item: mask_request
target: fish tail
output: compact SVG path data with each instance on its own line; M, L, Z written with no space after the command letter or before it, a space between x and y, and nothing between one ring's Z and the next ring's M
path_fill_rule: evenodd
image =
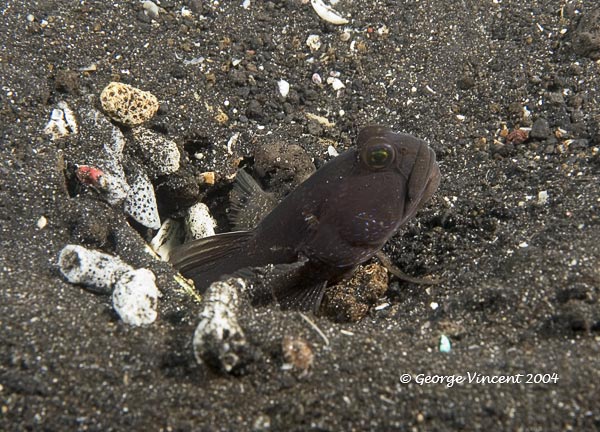
M222 276L231 274L243 267L261 264L254 262L255 258L248 250L249 243L253 240L255 234L251 231L236 231L203 238L181 245L172 252L169 259L172 265L179 270L182 275L193 280L197 289L201 292L205 291L211 283L217 280Z

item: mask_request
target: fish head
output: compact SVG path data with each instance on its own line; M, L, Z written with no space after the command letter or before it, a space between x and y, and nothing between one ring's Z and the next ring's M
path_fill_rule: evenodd
M375 125L366 127L361 130L357 138L356 165L363 173L371 173L374 178L380 177L388 179L393 178L402 183L402 187L389 189L397 189L404 196L397 197L405 202L403 222L414 215L432 196L439 186L441 176L435 153L424 140L402 133L396 133L388 127Z

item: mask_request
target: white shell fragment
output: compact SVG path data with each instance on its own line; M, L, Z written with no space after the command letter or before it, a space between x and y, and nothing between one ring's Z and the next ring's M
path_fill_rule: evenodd
M130 267L118 258L95 250L91 250L81 246L71 244L64 247L60 253L58 263L60 271L70 283L83 285L93 292L108 294L112 291L112 287L121 274L130 269Z
M321 45L320 36L312 34L310 35L309 35L306 41L307 46L309 47L311 51L317 51L320 49Z
M112 296L113 307L123 321L129 325L139 326L153 323L157 317L157 308L158 298L160 294L156 286L154 274L149 270L143 268L141 269L131 269L122 274L118 281L116 282Z
M334 90L340 90L346 87L345 86L345 85L339 78L335 77L328 77L327 79L327 83L331 85Z
M129 85L118 82L110 82L103 90L100 97L103 110L114 120L120 123L133 127L141 124L152 118L156 113L159 107L158 99L152 94Z
M44 129L44 133L51 136L51 140L56 140L70 135L74 135L78 133L78 127L74 113L64 101L62 101L57 104L57 108L53 109L50 119Z
M157 318L157 304L160 293L155 283L155 275L149 270L144 268L135 269L117 257L80 246L71 244L64 247L59 256L58 265L61 272L69 283L84 285L88 290L96 293L107 294L113 293L113 306L123 321L128 324L137 326L152 323Z
M206 363L228 373L243 362L244 353L247 344L243 330L238 323L236 315L241 302L240 293L247 288L245 282L239 278L231 278L224 281L213 282L205 294L204 307L199 315L200 321L193 336L193 347L196 360L200 363Z
M187 241L215 235L216 222L212 217L207 206L202 203L198 203L188 208L185 220L186 224L186 239Z
M171 174L179 170L181 156L178 148L175 142L164 137L152 131L145 128L137 128L133 130L134 140L149 164L154 176L161 176Z
M124 211L135 220L145 226L152 229L159 229L161 225L153 186L145 174L139 173L132 184L124 204Z
M285 98L288 96L290 88L290 83L285 80L281 79L283 80L278 81L277 86L278 84L278 89L282 97Z
M159 16L159 8L154 2L150 1L144 1L143 4L143 8L146 14L152 18L156 20Z
M339 25L346 24L350 21L343 17L335 10L323 0L311 0L311 4L313 8L319 17L324 20L332 24ZM337 3L337 0L330 0L330 3L334 4Z
M167 218L157 233L150 242L150 246L159 257L164 261L169 261L170 253L173 249L181 244L185 236L185 231L182 224L178 221L168 218Z

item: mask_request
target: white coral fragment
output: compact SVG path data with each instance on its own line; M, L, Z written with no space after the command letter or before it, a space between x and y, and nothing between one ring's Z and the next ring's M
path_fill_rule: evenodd
M193 240L215 235L216 222L212 217L207 206L202 203L198 203L188 208L185 220L186 224L187 240Z
M140 224L152 229L159 229L161 225L154 190L152 185L147 176L140 172L132 183L132 184L124 204L124 211Z
M208 364L228 373L242 363L247 344L244 333L237 320L237 312L240 305L240 294L247 286L241 278L231 278L225 281L219 281L211 284L205 295L204 306L199 316L200 320L193 337L193 347L195 356L198 362Z
M59 269L68 282L82 285L92 292L104 294L112 294L114 309L125 323L137 326L153 323L157 316L157 304L160 293L155 283L155 275L149 270L144 268L135 269L117 257L77 245L68 244L64 247L59 256L58 263Z
M59 256L59 260L58 265L61 272L70 283L83 285L91 291L99 293L110 293L114 284L118 278L123 272L127 271L130 267L117 257L77 245L70 244L64 247Z

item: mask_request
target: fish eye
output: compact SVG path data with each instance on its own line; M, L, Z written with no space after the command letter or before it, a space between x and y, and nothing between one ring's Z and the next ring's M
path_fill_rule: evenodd
M386 143L376 143L365 148L361 153L361 158L368 168L375 169L382 169L388 167L393 160L395 152L392 146Z

